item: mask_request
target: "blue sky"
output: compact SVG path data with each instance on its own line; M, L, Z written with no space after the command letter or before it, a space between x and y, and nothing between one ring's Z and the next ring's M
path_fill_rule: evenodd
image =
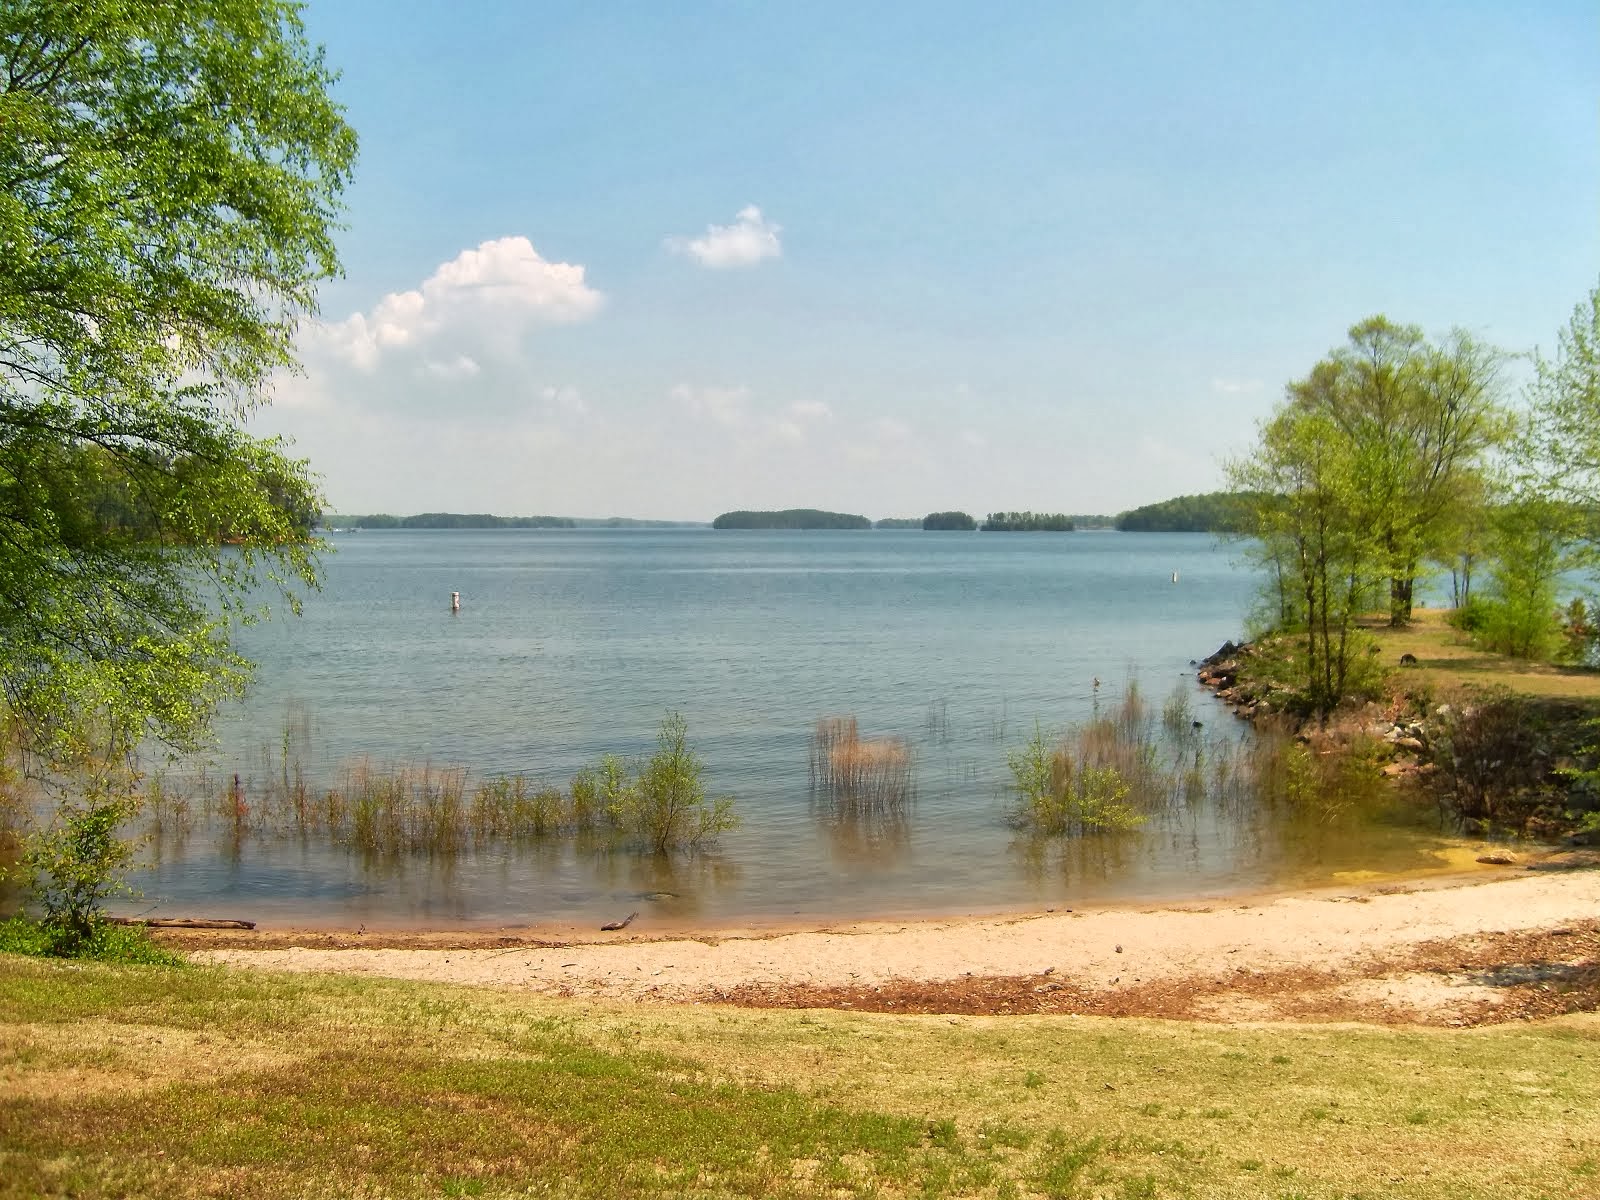
M706 519L727 508L817 506L884 516L1016 508L1106 512L1220 485L1221 461L1248 448L1257 419L1357 320L1377 311L1435 332L1462 325L1513 351L1545 345L1600 276L1600 17L1589 0L1530 4L1022 4L537 3L310 0L306 24L344 77L336 91L363 143L341 246L348 276L323 290L322 321L302 334L303 377L282 380L261 429L291 434L322 475L335 512L453 510Z

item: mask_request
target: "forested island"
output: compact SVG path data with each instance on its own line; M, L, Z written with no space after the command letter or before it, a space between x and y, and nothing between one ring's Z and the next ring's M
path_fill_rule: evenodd
M1029 511L1016 512L1000 512L990 513L980 528L985 532L1070 532L1075 528L1072 520L1063 513L1036 513Z
M874 528L881 530L912 530L924 528L924 521L916 518L885 518L874 522Z
M719 530L738 529L784 529L807 530L832 529L863 530L872 528L872 523L864 516L806 508L769 511L738 510L720 514L712 523L712 527Z
M1248 528L1255 496L1243 493L1222 491L1195 495L1185 495L1126 511L1115 517L1115 528L1122 531L1137 532L1191 532L1236 533Z
M928 514L921 523L921 528L927 531L973 531L977 529L977 524L973 517L963 511L947 511Z
M345 516L324 516L324 527L359 529L412 529L435 530L460 529L569 529L577 527L576 521L570 518L547 516L506 517L489 514L464 514L435 512L403 516L380 514Z

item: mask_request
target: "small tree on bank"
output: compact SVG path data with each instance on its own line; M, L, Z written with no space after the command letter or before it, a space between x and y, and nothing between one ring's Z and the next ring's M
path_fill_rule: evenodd
M1424 561L1451 553L1462 540L1462 512L1482 499L1488 454L1508 440L1512 427L1498 400L1499 353L1458 331L1434 345L1413 327L1398 326L1379 315L1352 327L1348 341L1287 388L1286 398L1262 426L1256 449L1229 467L1230 487L1249 496L1244 532L1254 538L1267 573L1270 621L1278 630L1305 637L1302 697L1311 712L1327 713L1347 695L1357 650L1356 619L1386 592L1391 624L1409 620L1417 575Z

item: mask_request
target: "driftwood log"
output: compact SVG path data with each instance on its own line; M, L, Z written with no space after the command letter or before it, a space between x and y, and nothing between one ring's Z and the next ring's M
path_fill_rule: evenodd
M629 914L628 918L618 921L613 921L602 925L601 931L615 931L627 928L639 914L636 911Z
M141 925L148 930L253 930L257 924L253 922L239 922L220 917L107 917L106 920L114 925Z

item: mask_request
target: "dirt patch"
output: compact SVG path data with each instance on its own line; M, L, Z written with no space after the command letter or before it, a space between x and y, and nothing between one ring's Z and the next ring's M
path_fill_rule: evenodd
M164 947L184 951L285 949L291 947L326 950L379 949L483 950L528 948L533 949L561 948L572 943L568 940L472 931L366 931L279 929L231 931L152 929L151 938Z
M837 987L756 984L706 990L704 1001L760 1008L827 1008L857 1011L955 1015L1062 1014L1216 1021L1357 1021L1388 1024L1481 1025L1600 1010L1600 920L1543 930L1440 939L1420 944L1407 954L1369 958L1343 970L1233 968L1231 973L1123 983L1117 978L1109 988L1087 988L1047 975L969 977L940 981L896 980L884 984Z

